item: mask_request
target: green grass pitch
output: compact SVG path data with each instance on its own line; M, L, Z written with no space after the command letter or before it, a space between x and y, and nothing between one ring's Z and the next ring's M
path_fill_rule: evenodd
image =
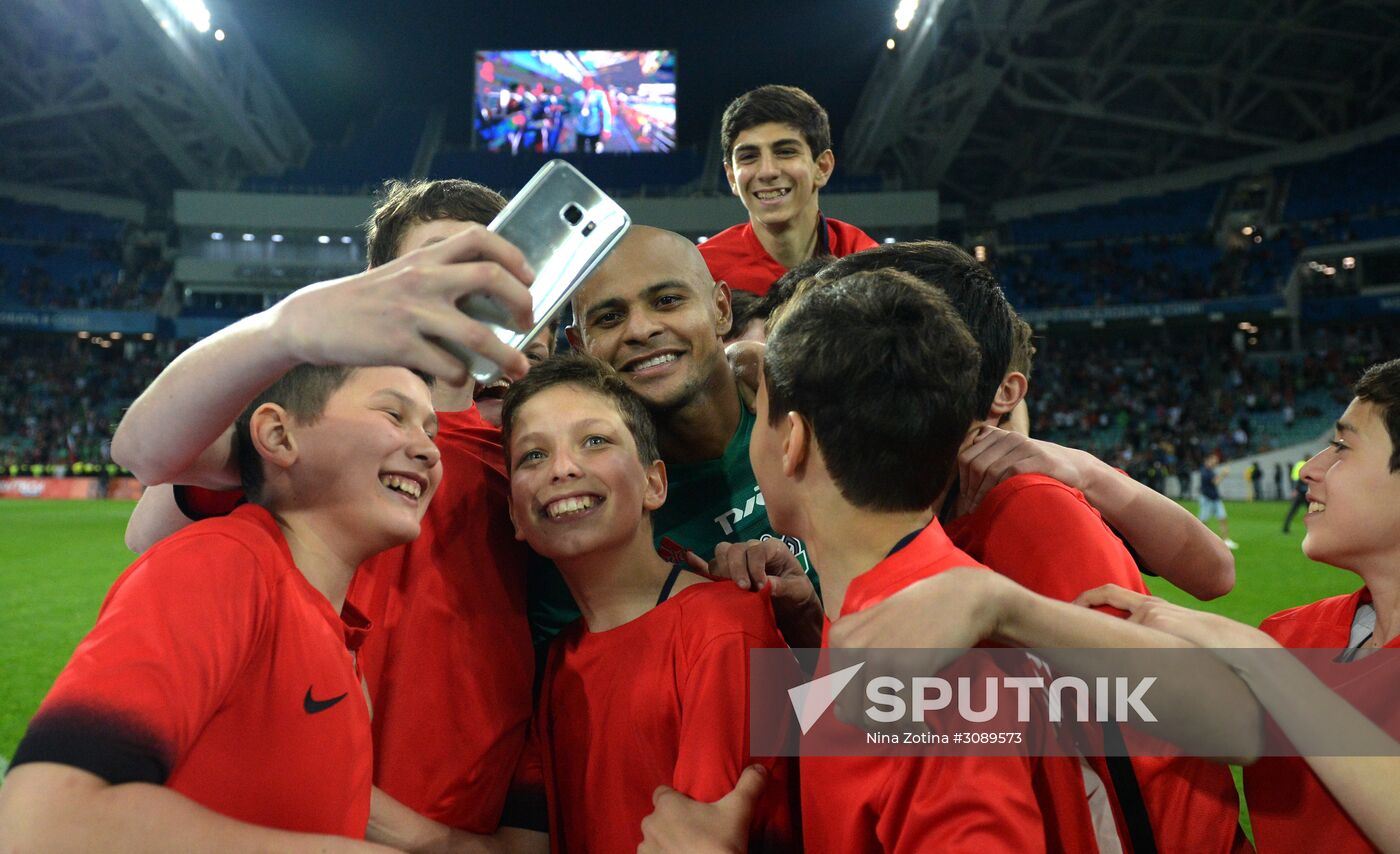
M0 762L11 756L27 722L79 640L91 626L107 588L133 558L123 545L123 529L133 506L132 502L42 501L0 500ZM1253 624L1279 609L1354 590L1360 585L1354 575L1309 562L1298 550L1304 527L1298 519L1290 536L1279 532L1287 505L1276 501L1256 504L1229 504L1231 534L1242 545L1237 554L1237 586L1231 594L1200 606ZM1157 578L1148 583L1157 594L1184 604L1194 600Z

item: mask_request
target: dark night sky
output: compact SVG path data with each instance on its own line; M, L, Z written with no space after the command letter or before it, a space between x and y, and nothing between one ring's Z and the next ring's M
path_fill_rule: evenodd
M678 107L681 144L703 144L711 119L731 97L765 82L803 86L830 110L837 145L873 64L893 30L894 0L816 0L766 3L707 0L688 2L544 2L529 0L494 3L412 0L384 3L361 0L207 0L217 26L222 13L236 17L318 141L338 140L351 122L387 102L451 107L448 140L466 140L475 50L511 48L670 48L677 51Z

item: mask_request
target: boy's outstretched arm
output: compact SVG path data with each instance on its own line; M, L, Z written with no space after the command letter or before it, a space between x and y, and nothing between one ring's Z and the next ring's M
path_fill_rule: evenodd
M1111 585L1084 592L1078 601L1086 605L1106 605L1128 611L1133 621L1212 650L1237 673L1335 799L1372 842L1383 851L1400 853L1400 815L1394 808L1394 792L1400 789L1400 746L1392 736L1321 681L1304 663L1288 655L1260 655L1257 650L1281 649L1279 643L1263 631L1219 615L1203 613ZM1345 749L1338 750L1339 739L1345 739ZM1347 755L1323 755L1338 751Z
M494 298L524 327L533 311L526 284L534 278L518 249L479 225L469 225L460 234L359 274L302 288L269 310L247 317L190 348L167 367L128 410L113 439L112 457L146 484L181 482L226 489L238 485L230 425L256 395L296 364L404 365L456 382L466 380L467 368L434 341L452 340L499 363L512 377L522 376L529 365L523 355L503 345L487 325L472 319L457 308L458 301L475 293Z
M298 833L243 823L210 810L170 789L146 783L111 784L88 771L56 763L35 762L11 769L0 789L0 848L7 851L82 852L100 850L136 850L148 852L221 852L237 850L276 852L386 852L394 850L364 841L334 836Z
M1121 473L1086 452L1027 437L988 426L958 455L962 510L974 508L998 483L1017 474L1041 473L1078 489L1132 548L1145 568L1205 601L1225 594L1233 588L1235 577L1234 557L1222 540L1184 508L1167 497Z
M1262 750L1263 730L1260 706L1244 682L1223 663L1203 654L1191 658L1145 654L1144 650L1191 650L1192 642L1171 633L1039 595L987 569L955 568L915 583L878 604L833 622L829 638L831 647L870 650L929 650L919 669L936 673L967 649L985 640L1012 647L1033 648L1060 673L1090 680L1102 676L1125 677L1132 681L1154 676L1153 706L1158 722L1133 724L1140 731L1197 749L1196 755L1223 757L1240 765L1252 762ZM1202 695L1213 698L1210 704L1200 703Z

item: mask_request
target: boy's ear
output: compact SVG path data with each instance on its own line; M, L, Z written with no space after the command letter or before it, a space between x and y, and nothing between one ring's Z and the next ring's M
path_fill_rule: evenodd
M741 195L735 179L733 167L727 156L726 158L723 167L731 194L737 197Z
M790 478L796 478L803 470L812 449L812 435L809 423L799 413L789 411L786 416L784 422L785 433L782 444L783 458L783 473Z
M668 491L668 478L664 462L657 460L645 467L646 483L643 498L643 509L647 512L652 512L664 505Z
M269 402L260 406L253 412L249 424L249 436L255 450L264 461L283 470L290 468L298 459L298 447L291 415L279 404Z
M586 352L583 345L582 333L577 323L568 325L565 329L566 337L571 347L574 351L582 353Z
M722 280L714 282L714 302L717 314L716 327L717 334L722 337L730 331L733 322L732 311L732 299L730 287Z
M835 159L832 149L826 149L814 159L817 169L815 184L818 189L826 186L834 170Z
M1003 415L1012 411L1025 397L1028 391L1029 381L1025 375L1017 371L1012 371L1005 375L998 389L987 418L999 421Z

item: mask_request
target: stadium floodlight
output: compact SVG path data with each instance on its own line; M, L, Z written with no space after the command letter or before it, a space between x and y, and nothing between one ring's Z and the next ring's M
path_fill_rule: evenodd
M919 0L900 0L894 14L896 28L901 32L907 30L912 23L919 6ZM894 45L889 45L892 50Z
M142 340L147 341L151 341L155 339L155 334L151 332L146 332L141 335Z
M251 242L255 240L255 235L251 233L242 233L242 240L245 242Z
M708 240L708 236L699 236L696 240L696 244L702 244Z
M888 244L892 244L896 242L896 238L891 236L886 236L888 237L883 238L883 243Z
M108 337L112 340L121 340L124 334L118 331L112 331Z
M1342 269L1349 270L1355 269L1356 265L1356 258L1352 256L1347 256L1342 259Z
M349 236L343 236L339 239L341 243L347 245L353 243L353 239Z
M90 332L86 331L79 331L76 336L80 339L86 339L90 338Z
M317 238L317 242L320 244L330 244L330 237L327 235L319 235Z
M886 44L887 50L894 50L896 45L894 38L888 38Z
M225 40L226 35L224 29L215 29L214 36L215 40L221 42Z
M201 33L208 33L211 27L211 13L202 0L168 0L169 4L188 24Z
M215 231L210 233L210 239L216 241L220 241L224 239L224 233Z
M278 243L283 242L285 236L281 234L272 234L270 238L271 242Z
M1254 227L1247 225L1242 228L1241 232L1245 236L1251 236L1254 232Z

